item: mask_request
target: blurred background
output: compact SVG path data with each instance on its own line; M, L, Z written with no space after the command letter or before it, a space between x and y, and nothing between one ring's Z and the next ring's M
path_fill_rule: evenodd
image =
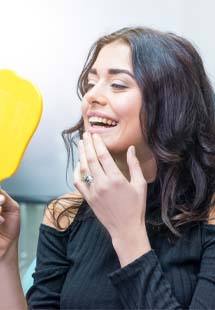
M125 26L146 26L176 33L185 37L191 41L199 51L205 64L206 70L214 87L215 85L215 45L214 34L215 24L214 20L215 2L211 0L202 1L198 0L131 0L76 0L0 0L0 68L7 68L15 70L18 74L32 81L40 90L43 96L44 108L42 118L37 131L31 141L18 171L13 177L3 182L2 187L20 202L21 212L20 260L20 273L24 274L31 261L35 257L39 225L42 219L44 208L48 200L73 190L72 181L72 170L69 177L70 187L66 182L66 153L61 135L62 130L74 125L80 117L80 103L76 93L76 86L79 75L91 44L100 36Z

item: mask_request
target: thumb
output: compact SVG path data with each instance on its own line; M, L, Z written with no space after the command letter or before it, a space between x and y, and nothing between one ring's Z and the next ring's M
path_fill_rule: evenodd
M136 156L135 148L132 144L131 146L129 146L127 153L127 161L129 169L131 180L130 178L130 183L136 184L140 184L142 185L145 180L144 176L143 175L139 161L137 157Z
M18 203L10 197L8 193L1 189L0 190L0 205L2 208L3 206L2 211L6 212L7 211L15 212L19 212L20 209Z

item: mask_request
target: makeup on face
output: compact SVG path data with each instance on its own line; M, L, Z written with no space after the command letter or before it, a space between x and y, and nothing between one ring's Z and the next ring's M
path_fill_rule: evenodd
M130 48L126 43L120 42L113 42L103 47L99 53L97 58L89 72L88 77L88 90L83 98L82 107L82 112L84 121L85 131L101 135L104 142L109 150L115 152L126 152L129 145L143 145L143 138L139 116L142 103L142 94L133 74L132 61Z

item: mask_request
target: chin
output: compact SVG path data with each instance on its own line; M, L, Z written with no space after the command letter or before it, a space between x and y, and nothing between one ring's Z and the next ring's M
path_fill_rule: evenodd
M128 147L119 146L119 144L107 143L105 143L106 146L111 155L115 156L118 155L126 154L127 152Z

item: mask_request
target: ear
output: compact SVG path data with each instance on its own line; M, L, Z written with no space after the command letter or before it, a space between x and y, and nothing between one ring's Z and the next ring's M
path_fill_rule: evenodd
M214 193L211 200L212 207L209 215L209 219L208 224L212 224L215 225L215 193Z

